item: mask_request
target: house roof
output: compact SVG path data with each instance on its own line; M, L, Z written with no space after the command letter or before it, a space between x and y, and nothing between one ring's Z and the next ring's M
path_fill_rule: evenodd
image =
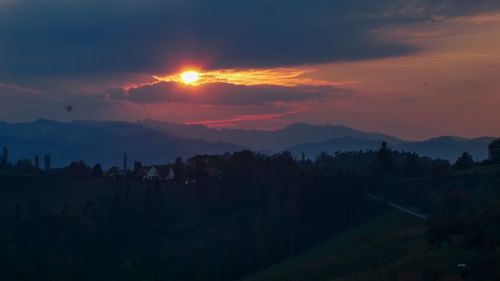
M165 165L155 165L151 167L153 167L155 168L160 176L168 176L170 171L172 168L171 166Z

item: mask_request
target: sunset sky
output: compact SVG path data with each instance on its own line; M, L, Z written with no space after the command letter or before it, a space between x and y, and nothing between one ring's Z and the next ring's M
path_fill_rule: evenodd
M348 0L320 0L316 1L274 0L237 1L223 0L0 0L0 121L20 122L43 118L65 121L74 120L126 120L153 119L177 123L202 124L213 127L257 129L276 129L295 122L344 125L364 130L381 132L407 139L422 139L441 135L480 136L500 136L500 1L496 0ZM73 107L72 111L65 110L68 105Z

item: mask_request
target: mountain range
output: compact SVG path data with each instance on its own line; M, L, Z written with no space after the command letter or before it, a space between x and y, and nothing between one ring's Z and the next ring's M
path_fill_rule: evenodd
M495 138L491 137L484 137L472 139L450 136L446 136L420 141L407 141L391 136L379 133L361 131L344 126L334 125L313 125L302 123L295 123L284 128L273 131L230 129L213 129L200 125L187 125L162 122L151 120L145 120L137 123L147 127L163 131L187 138L198 138L210 141L219 141L229 143L233 143L263 151L290 151L296 155L304 153L307 157L312 158L321 152L334 153L338 151L345 151L377 149L383 141L388 142L393 149L401 151L414 152L424 156L454 161L464 152L469 152L476 160L485 160L488 156L487 146Z
M151 129L136 124L123 122L104 122L78 121L67 123L63 123L41 119L34 122L13 124L0 123L0 145L7 145L9 149L9 158L14 161L22 158L33 159L34 155L40 155L51 154L53 167L61 167L75 160L82 160L89 164L100 163L105 167L117 166L121 167L124 154L126 151L131 166L131 161L139 160L147 164L173 162L177 156L186 158L198 154L219 154L242 150L242 146L217 142L212 143L201 140L184 139L165 132Z
M445 136L421 141L408 141L397 143L389 143L390 148L398 151L413 152L423 156L447 160L454 162L463 152L467 152L471 154L475 160L485 160L488 156L488 144L495 138L489 137L485 137L472 139L468 139ZM297 155L304 153L309 159L322 152L332 154L338 151L347 151L374 150L380 148L380 141L370 140L348 137L338 138L322 142L310 143L304 143L292 146L286 149Z
M264 153L271 153L287 150L297 155L304 153L307 157L312 158L321 152L333 153L339 151L377 149L382 141L386 141L393 149L417 153L426 156L454 161L464 152L468 152L477 160L487 159L487 146L494 138L488 137L469 139L454 137L442 137L421 141L407 141L391 136L378 133L366 132L343 126L325 125L321 126L298 123L273 131L230 129L214 129L199 125L188 125L146 120L135 123L112 121L75 121L66 123L40 119L33 122L15 124L0 122L0 145L7 145L9 149L9 157L14 163L17 159L26 158L31 159L36 155L51 154L54 167L61 167L74 160L82 160L90 164L99 163L106 167L121 166L124 153L128 154L129 161L139 160L147 164L172 162L178 156L185 158L198 154L218 154L246 149L250 149Z
M268 150L277 151L284 150L291 146L302 143L309 142L320 142L347 136L365 140L370 140L385 141L389 143L399 143L404 142L397 138L383 134L366 132L343 126L323 125L313 125L302 123L295 123L281 129L273 131L232 129L212 129L202 125L186 125L155 121L153 120L145 120L137 123L147 127L172 133L181 137L195 139L203 139L209 141L219 141L238 144L258 150Z

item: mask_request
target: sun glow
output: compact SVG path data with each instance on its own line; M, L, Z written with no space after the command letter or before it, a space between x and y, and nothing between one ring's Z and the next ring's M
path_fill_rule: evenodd
M157 81L170 82L176 82L194 86L212 83L224 83L236 85L254 86L257 85L274 85L278 86L291 87L299 85L326 86L336 86L359 83L356 81L341 81L337 82L327 81L307 77L308 74L315 72L315 70L309 69L287 68L272 68L270 69L232 69L216 70L200 72L193 70L185 71L180 73L163 76L153 76Z
M193 85L199 80L200 76L199 72L190 70L192 71L186 71L180 74L180 78L181 80L184 84Z

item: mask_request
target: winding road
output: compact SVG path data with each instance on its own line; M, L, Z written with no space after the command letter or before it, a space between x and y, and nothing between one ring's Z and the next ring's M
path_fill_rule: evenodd
M413 216L423 220L427 220L428 218L429 217L425 214L407 208L390 201L385 198L370 194L365 194L368 198L376 200L379 200L387 202L388 205L402 212L408 213L409 214Z

